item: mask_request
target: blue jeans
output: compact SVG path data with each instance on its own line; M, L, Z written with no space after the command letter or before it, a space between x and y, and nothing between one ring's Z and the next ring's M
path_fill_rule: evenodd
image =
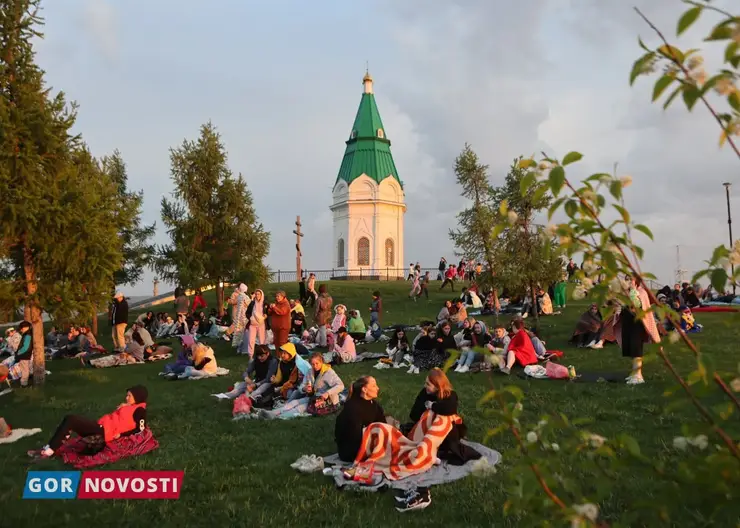
M473 350L467 350L463 351L458 361L461 366L465 366L470 367L475 360L476 356L476 352Z
M370 319L370 326L374 325L373 324L373 323L377 323L379 326L379 317L378 312L371 312Z

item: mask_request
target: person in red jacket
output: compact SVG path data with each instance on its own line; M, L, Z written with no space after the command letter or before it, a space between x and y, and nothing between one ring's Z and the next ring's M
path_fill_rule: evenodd
M519 363L521 366L525 366L538 363L537 356L533 345L522 319L516 319L512 322L512 326L515 332L503 356L499 356L499 361L501 372L508 374L515 363Z
M192 306L192 314L197 313L199 309L207 309L207 304L204 298L200 289L196 290Z
M142 431L146 428L146 402L148 395L147 389L141 384L128 389L126 395L125 402L119 405L116 410L95 421L79 415L66 415L47 445L38 451L28 451L29 456L40 458L48 458L53 456L55 452L73 432L80 436L85 437L99 435L104 438L105 444L122 437Z
M271 316L270 327L273 333L273 342L277 351L282 346L288 342L288 337L291 326L291 307L284 291L278 291L275 295L275 303L271 304L269 308L269 312Z

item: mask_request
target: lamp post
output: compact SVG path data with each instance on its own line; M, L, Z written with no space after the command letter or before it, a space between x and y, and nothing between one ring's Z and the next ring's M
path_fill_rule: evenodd
M722 184L726 190L727 211L728 219L728 226L730 241L730 250L732 250L734 242L733 240L732 231L731 209L730 202L730 192L731 182L726 182ZM736 295L736 286L733 280L733 295ZM734 276L735 269L733 264L731 268L733 278Z

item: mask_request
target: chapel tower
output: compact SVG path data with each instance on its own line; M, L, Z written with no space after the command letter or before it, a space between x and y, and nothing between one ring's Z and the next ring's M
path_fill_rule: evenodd
M363 79L363 93L333 190L333 201L330 209L333 214L333 236L332 267L345 270L350 274L367 276L378 275L405 276L404 251L404 216L406 209L403 183L400 179L390 149L391 143L388 139L374 98L372 77L367 72Z

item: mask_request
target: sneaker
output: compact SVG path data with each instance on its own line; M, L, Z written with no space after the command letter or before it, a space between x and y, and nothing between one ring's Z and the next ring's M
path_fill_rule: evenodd
M400 503L407 503L418 495L420 495L416 488L410 488L410 489L403 491L399 493L394 496L395 500Z
M593 348L596 343L596 341L594 340L592 341L585 346L588 348Z
M418 367L414 367L413 375L414 374L419 374L420 372L419 368Z
M641 374L640 375L634 376L631 377L626 380L626 384L628 385L632 385L643 384L646 382Z
M504 367L499 370L504 374L509 375L510 375L510 373L511 369L507 367Z
M457 372L462 373L466 373L470 370L468 366L466 365L464 365L458 369Z
M603 349L603 340L600 341L596 343L591 347L594 349Z
M463 366L459 364L454 368L453 372L460 372L460 370L462 367Z
M404 504L396 507L396 511L402 512L425 509L427 507L431 504L431 496L428 489L427 490L421 491L414 497Z
M411 365L407 372L407 374L412 374L414 373L414 369L415 369L414 365Z

